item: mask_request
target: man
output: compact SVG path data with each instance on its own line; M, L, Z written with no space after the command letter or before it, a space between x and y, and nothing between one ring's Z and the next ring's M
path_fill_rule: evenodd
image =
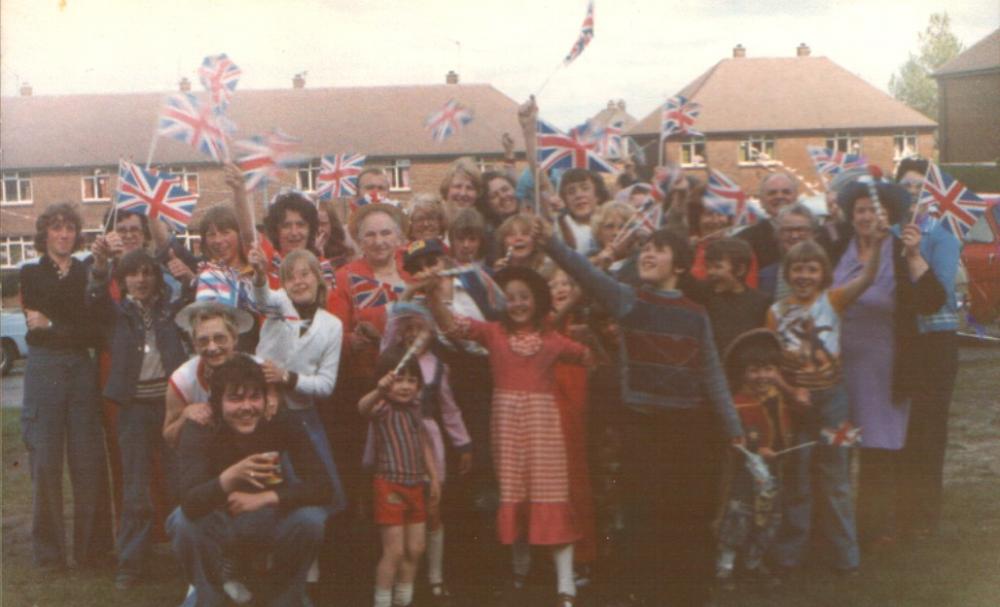
M327 513L324 507L331 502L332 488L324 467L301 426L281 412L269 420L265 418L267 384L260 366L246 355L237 355L217 368L211 378L210 406L213 423L207 426L188 419L182 428L179 448L181 505L167 521L175 553L182 564L199 606L227 605L220 564L224 558L240 564L272 555L273 565L256 590L264 605L283 606L309 605L305 592L306 576L322 542Z
M376 195L380 201L385 201L388 197L390 186L390 182L388 177L382 169L377 167L367 167L361 171L358 177L357 188L359 197L364 197L367 195L372 198Z
M26 339L29 346L21 421L23 439L28 450L32 481L33 514L32 533L35 566L61 570L66 564L62 508L63 460L68 460L74 499L74 529L73 552L76 564L86 566L98 565L111 551L112 542L106 459L94 364L88 350L96 344L96 323L90 318L85 305L87 274L86 265L71 255L82 243L82 221L76 209L66 202L49 206L36 220L35 249L43 254L38 261L22 268L20 278L22 303L28 330Z
M776 226L775 221L780 209L793 203L798 199L798 183L792 175L784 172L769 173L761 182L759 190L759 198L762 206L769 217L769 221L761 221L738 233L737 237L745 240L751 245L759 267L763 268L772 264L780 259L780 252L776 237Z
M784 279L781 269L781 260L787 252L796 244L805 240L816 238L818 227L815 217L807 207L800 203L794 203L780 209L773 221L776 228L776 239L779 257L772 263L765 266L761 264L758 276L758 290L775 301L782 299L790 293L788 285Z

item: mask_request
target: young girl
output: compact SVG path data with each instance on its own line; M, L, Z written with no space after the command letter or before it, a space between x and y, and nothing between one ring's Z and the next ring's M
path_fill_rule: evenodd
M551 548L558 580L559 606L574 605L576 592L573 576L573 545L581 536L571 499L567 446L556 401L555 364L560 361L589 362L589 350L545 327L544 320L551 306L548 286L542 277L530 269L514 266L499 272L497 279L507 298L507 306L502 321L487 323L454 317L442 300L440 282L431 278L428 284L429 301L439 326L449 335L476 340L488 350L494 385L492 420L493 454L500 492L497 526L500 543L513 545L514 589L521 590L530 565L530 545L543 545Z
M434 455L419 414L419 398L423 382L418 362L411 358L398 373L394 371L403 356L396 350L381 355L376 365L376 373L381 376L375 389L364 396L358 403L359 413L372 420L375 435L376 467L374 479L375 523L380 527L382 554L376 569L374 607L406 606L412 603L414 581L425 544L427 509L437 507L440 495L440 485L434 463ZM429 498L425 503L425 488L429 482Z
M552 265L545 255L535 243L532 237L533 218L526 214L518 214L507 219L496 231L496 239L499 246L501 257L494 263L494 270L499 271L507 267L515 266L529 268L543 275L552 269Z
M591 217L597 207L610 199L606 186L598 174L587 170L578 168L567 170L561 177L559 183L559 196L566 204L567 212L561 215L557 222L559 237L571 248L581 254L588 255L595 253L597 248L591 224Z
M792 247L785 256L781 270L793 293L772 305L768 314L768 328L777 331L781 339L782 353L781 366L784 379L794 390L795 400L806 409L795 433L795 444L817 439L823 428L837 427L848 418L848 399L840 378L840 329L842 312L873 283L879 266L881 247L876 247L860 275L838 288L831 288L832 270L828 257L821 247L809 239ZM834 551L833 567L841 572L853 572L858 568L860 561L850 487L847 451L834 446L817 446L790 454L784 505L784 524L775 546L777 565L786 570L800 566L807 547L811 528L813 498L810 481L814 468L818 470L821 481L817 489L824 504L818 524ZM880 228L879 241L885 237L885 230Z
M423 388L418 399L421 419L432 447L434 462L443 489L446 476L444 443L442 437L442 425L454 450L458 453L459 473L463 475L469 471L472 461L472 442L451 388L450 369L431 349L433 340L427 340L415 357L421 372ZM405 351L425 334L433 334L436 330L430 312L421 305L407 302L393 302L388 309L388 320L381 347L383 352L399 349ZM428 508L427 559L428 575L431 597L442 602L451 595L443 580L444 531L440 508ZM369 434L369 443L366 447L366 461L368 459L372 436Z

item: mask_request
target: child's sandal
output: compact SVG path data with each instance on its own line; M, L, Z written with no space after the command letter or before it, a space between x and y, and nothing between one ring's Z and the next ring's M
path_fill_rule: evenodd
M576 596L564 593L560 593L557 598L556 607L574 607L576 604Z

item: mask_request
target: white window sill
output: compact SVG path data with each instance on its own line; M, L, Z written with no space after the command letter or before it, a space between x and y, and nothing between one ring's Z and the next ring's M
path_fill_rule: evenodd
M33 200L28 200L24 201L8 201L0 202L0 207L14 207L29 206L33 205Z

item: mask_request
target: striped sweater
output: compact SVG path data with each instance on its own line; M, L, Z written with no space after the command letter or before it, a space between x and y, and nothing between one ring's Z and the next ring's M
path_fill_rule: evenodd
M577 281L589 296L601 304L618 320L621 330L620 366L622 379L623 402L633 408L650 411L660 409L691 409L704 406L712 407L728 435L734 437L742 436L741 424L735 410L715 345L708 316L702 307L686 298L678 291L658 291L645 287L638 289L619 282L591 264L587 259L552 238L545 249L557 264Z

